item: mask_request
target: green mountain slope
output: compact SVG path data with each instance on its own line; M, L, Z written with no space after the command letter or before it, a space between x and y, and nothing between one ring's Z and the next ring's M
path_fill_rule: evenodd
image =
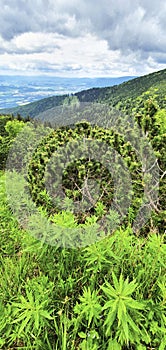
M149 74L139 78L134 79L118 86L113 87L111 91L107 90L105 91L105 95L103 99L108 102L112 105L117 107L123 110L128 110L132 109L137 106L138 111L144 101L150 98L155 99L161 109L166 107L166 68L164 70Z
M64 99L68 96L66 95L59 95L57 96L50 96L52 97L42 99L38 101L27 104L27 105L15 107L13 108L1 109L0 112L2 114L11 114L15 115L19 114L24 117L25 117L29 116L33 118L43 111L56 107L62 104Z
M100 88L94 88L79 92L75 94L80 102L88 102L101 101L113 106L114 107L130 114L132 111L137 112L144 106L144 101L150 98L155 99L161 109L166 107L166 69L156 72L137 78L130 80L119 85L116 85L112 87ZM14 108L0 110L0 113L8 114L12 113L15 115L20 114L24 117L28 116L33 117L37 117L41 118L41 114L48 115L48 117L53 116L55 107L62 105L67 96L66 94L62 96L54 96L37 101L24 106L21 106Z

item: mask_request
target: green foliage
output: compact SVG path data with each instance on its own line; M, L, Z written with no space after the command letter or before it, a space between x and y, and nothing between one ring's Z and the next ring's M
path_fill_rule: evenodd
M112 235L82 249L65 249L54 246L53 247L36 240L25 231L20 229L8 206L5 194L4 179L4 174L0 181L1 204L0 226L1 232L0 248L1 252L0 271L0 339L1 348L5 350L16 347L22 349L60 349L67 350L86 349L107 350L111 349L132 350L153 348L162 350L165 346L165 338L166 320L165 316L166 300L165 292L166 278L165 274L166 258L166 252L165 235L160 235L153 232L146 238L135 236L130 228L115 231ZM72 213L64 215L64 224L75 225ZM55 214L55 220L61 220L62 225L64 212L61 217Z
M77 142L83 140L85 145L89 141L102 141L106 147L113 146L119 152L126 162L130 160L131 177L133 181L133 187L135 192L135 196L133 204L135 215L137 208L137 198L141 198L143 191L143 187L141 183L141 167L140 163L137 159L135 152L130 143L124 141L123 136L115 133L111 130L106 130L97 126L92 126L86 122L76 123L74 128L67 127L59 128L43 139L41 144L37 148L29 165L29 184L32 197L38 206L44 206L48 212L48 216L56 213L63 208L66 209L66 200L70 200L70 209L73 210L73 206L76 202L79 209L75 215L76 222L83 224L89 216L96 214L99 220L103 215L107 214L107 221L111 223L114 230L115 223L119 221L110 211L110 207L112 203L114 190L116 190L111 174L107 166L109 157L112 156L107 149L100 161L93 159L93 154L89 151L89 158L82 157L66 163L68 156L77 146L81 150L82 144ZM44 176L48 186L51 190L51 197L49 191L45 192L43 177ZM100 154L100 143L94 146L95 155ZM61 196L59 190L61 183L60 183L62 175L62 189L67 198ZM65 146L64 155L59 154L54 151L60 152L62 146ZM116 168L117 173L123 169L117 169L121 165L117 163ZM129 185L124 176L124 181L126 181L126 187ZM119 187L118 193L124 190ZM120 202L119 206L127 204ZM123 197L119 195L120 201ZM51 163L48 162L51 157ZM54 198L54 201L50 198Z
M166 111L165 109L162 109L158 110L155 116L155 126L157 127L158 131L161 135L166 133Z
M98 320L100 317L101 312L102 308L99 301L100 299L100 297L96 294L98 294L97 291L95 291L91 292L90 288L87 289L85 286L83 293L83 296L80 296L80 303L75 305L74 310L74 312L79 315L79 318L82 319L82 318L86 320L87 322L87 327L91 327L90 326L93 322L93 326L98 325Z
M99 348L99 343L98 341L99 337L98 333L94 330L91 331L87 333L89 334L85 334L84 332L80 332L79 334L80 338L81 338L85 339L80 343L79 349L82 350L98 350Z
M0 168L1 170L5 168L7 157L10 149L17 135L23 128L25 124L25 121L22 121L22 117L21 120L15 119L11 116L0 116Z
M51 221L55 223L58 226L63 227L67 227L72 228L77 227L77 222L76 224L75 218L73 214L73 213L66 211L62 211L62 212L55 214L51 217Z
M46 207L51 213L58 210L58 203L63 201L55 194L59 187L59 182L51 183L52 178L56 178L59 170L60 174L64 166L65 159L56 157L55 158L57 165L55 170L54 162L52 160L53 167L48 164L50 158L54 151L60 149L58 148L66 144L68 147L64 156L65 158L67 152L71 152L74 145L69 143L72 137L73 140L81 140L86 137L87 139L92 140L92 134L97 139L102 136L107 135L107 139L109 140L109 131L106 132L100 127L92 128L89 123L80 123L73 129L68 127L66 128L58 129L42 140L42 144L37 149L31 161L29 169L29 180L32 196L38 205L47 205L47 201L41 197L44 189L43 184L43 176L48 163L47 174L47 183L51 185L55 192L53 197L56 197L56 203L51 203L51 198L49 202L50 204ZM106 209L108 209L112 200L113 187L109 186L112 184L112 179L107 169L98 161L93 160L93 155L90 160L82 158L70 163L65 169L62 176L62 187L68 199L75 202L80 201L83 199L89 202L91 207L93 207L92 214L95 209L94 208L99 200ZM93 181L95 181L95 190L96 192L96 184L99 189L99 194L95 199L95 192L93 194ZM78 215L78 220L82 220Z
M155 152L160 174L160 183L158 203L154 203L154 209L151 217L144 230L133 233L131 227L143 197L144 180L141 174L142 166L131 143L126 141L122 135L112 130L102 128L83 121L71 127L58 128L45 137L35 151L29 165L29 183L32 199L37 205L43 219L58 227L61 234L66 228L71 240L73 230L83 228L88 245L83 248L68 249L54 245L48 245L42 241L36 239L23 229L24 221L19 224L10 209L5 191L5 175L0 173L0 304L0 349L5 350L13 349L80 350L164 350L166 346L166 251L165 214L166 202L165 198L166 180L165 175L166 157L165 146L166 142L165 127L165 70L148 76L125 83L118 87L102 89L94 89L76 94L76 98L67 96L56 99L56 104L64 104L64 109L73 102L73 109L79 101L102 99L109 104L133 114L139 125L144 131ZM83 157L79 159L72 159L64 170L64 158L56 153L65 145L66 151L64 157L73 152L74 147L80 139L98 140L113 147L121 156L129 170L132 181L133 195L128 214L122 223L118 211L110 209L115 188L111 175L101 162ZM22 130L24 124L19 115L16 121L10 116L0 116L0 155L3 167L10 148L18 132ZM59 172L62 176L62 184L66 198L55 196L55 202L44 184L45 169L48 169L47 179L51 189L58 189L59 181L50 182L55 174L55 169L47 166L54 153ZM83 196L82 189L88 176L87 182L93 204L90 209L74 212L74 204L82 201ZM54 98L34 106L35 113L41 111L45 103L51 108L55 102ZM97 229L101 235L100 240L90 243ZM35 227L42 223L36 221L32 215L30 224ZM134 135L128 123L126 129L130 136ZM23 183L17 183L14 194L20 189ZM93 184L99 191L99 196L94 191ZM14 197L13 202L16 208L17 203ZM100 117L105 119L104 111ZM100 151L96 146L96 155Z
M144 304L138 301L134 300L131 296L135 289L136 289L137 285L135 281L129 283L128 278L124 280L121 274L118 282L116 275L112 272L113 284L113 288L110 283L106 282L106 286L102 287L102 289L107 296L108 301L104 304L103 310L106 310L106 319L104 324L106 327L106 336L110 335L115 321L117 330L116 334L117 340L122 346L124 343L129 344L129 341L137 343L141 335L141 331L138 326L141 321L141 315L137 310L143 310Z
M48 278L44 277L39 279L35 278L30 280L25 287L25 294L18 296L17 300L12 302L12 314L14 319L12 324L17 324L18 330L18 336L25 331L25 327L27 332L31 332L38 331L45 327L49 325L47 321L52 319L51 315L50 315L52 311L48 312L49 296L53 288L53 283L48 282Z
M22 121L14 120L10 121L8 121L5 126L5 129L8 134L9 138L13 139L14 138L16 137L18 133L22 130L25 125L26 124Z

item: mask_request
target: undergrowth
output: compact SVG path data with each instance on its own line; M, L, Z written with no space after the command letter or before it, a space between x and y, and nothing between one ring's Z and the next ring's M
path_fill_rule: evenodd
M146 237L135 235L129 226L125 229L116 230L113 234L96 243L80 249L65 249L47 245L36 239L20 228L8 205L4 187L5 177L2 172L0 179L0 230L1 234L0 249L0 349L7 350L19 349L70 350L147 350L155 349L164 350L166 346L166 268L166 253L165 234L160 235L154 230Z

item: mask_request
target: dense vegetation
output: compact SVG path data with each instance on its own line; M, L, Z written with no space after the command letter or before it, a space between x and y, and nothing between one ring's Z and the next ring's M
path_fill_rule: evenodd
M117 130L109 126L109 115L103 109L100 115L101 123L97 123L96 116L97 111L93 114L88 104L82 116L76 114L76 123L53 129L48 125L44 126L45 135L32 152L27 168L27 188L41 216L54 226L59 234L73 235L75 231L80 229L88 239L86 244L75 245L55 244L50 245L43 238L31 234L22 221L17 221L10 208L11 202L7 197L5 190L5 165L10 148L15 145L13 156L13 173L18 172L22 159L22 147L27 141L23 130L30 130L32 124L29 118L25 120L20 117L0 116L0 152L1 162L0 185L0 230L1 234L0 249L1 254L0 277L0 348L4 350L21 349L76 350L164 350L166 346L166 238L165 226L166 202L165 198L166 182L166 116L164 91L165 85L164 77L166 70L122 84L119 88L119 97L109 93L109 88L101 89L104 102L110 109L112 105L126 112L122 117L122 122L130 141L126 141L120 126ZM143 131L152 147L156 160L152 167L157 166L159 177L159 192L157 197L150 196L150 204L145 202L145 207L150 205L152 215L143 226L134 230L132 226L140 207L148 179L143 175L141 160L132 143L135 137L134 128L128 121L128 113L132 113L139 128ZM128 169L132 186L132 200L126 214L121 221L121 207L125 206L123 195L124 188L129 185L125 177L119 160L113 159L115 174L121 173L123 181L116 183L109 168L105 165L110 156L109 147L113 148L123 161ZM82 141L86 145L93 145L93 150L89 147L88 152L82 151ZM110 211L114 193L119 194L118 200ZM78 94L74 101L75 106L83 97L84 92ZM73 98L64 97L63 104L72 104ZM17 135L21 135L18 144L14 144ZM37 122L32 125L37 133L38 127ZM30 227L36 226L35 217ZM61 181L63 193L59 190ZM86 208L80 205L86 201ZM19 189L20 183L14 185ZM92 239L98 235L100 239ZM145 154L149 155L147 147ZM45 179L48 187L45 187Z
M39 101L33 102L24 106L15 107L15 108L2 109L0 112L10 114L16 115L21 114L22 117L26 117L29 116L34 117L40 113L41 111L53 108L54 107L56 107L62 104L64 99L68 96L65 95L59 96L54 96L47 98L45 98Z
M74 94L80 102L86 103L84 102L105 101L115 107L115 106L130 113L132 107L133 109L136 105L139 109L142 105L143 108L144 101L148 98L155 97L160 108L165 108L166 104L165 94L166 88L166 69L138 78L133 79L118 85L112 87L100 88L94 88L76 93ZM51 110L63 104L64 100L68 96L64 95L65 96L54 96L40 100L41 101L34 102L27 105L13 108L0 110L1 113L9 114L13 113L14 115L21 114L21 116L25 117L29 116L33 118L35 117L39 117L41 113L46 112L48 118Z

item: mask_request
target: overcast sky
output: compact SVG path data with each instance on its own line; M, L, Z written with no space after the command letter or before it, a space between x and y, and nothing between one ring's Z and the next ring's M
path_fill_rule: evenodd
M58 76L85 77L141 75L166 68L166 0L161 0L0 0L0 74L46 74Z

